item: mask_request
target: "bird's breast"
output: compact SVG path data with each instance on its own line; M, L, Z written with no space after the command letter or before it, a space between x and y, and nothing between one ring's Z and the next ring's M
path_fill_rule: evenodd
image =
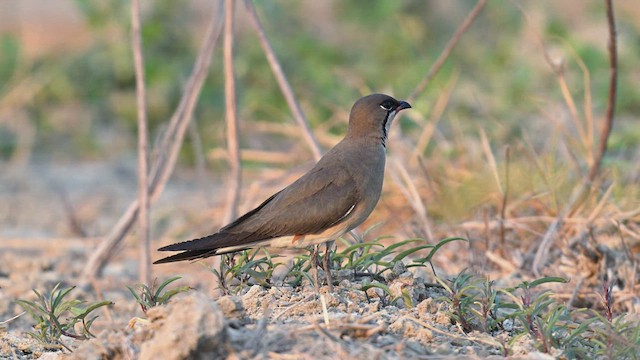
M349 167L351 175L355 182L359 200L348 222L348 231L361 224L371 213L377 204L380 197L383 183L385 167L385 152L383 146L375 146L368 149L362 148L368 150L360 153L360 157Z

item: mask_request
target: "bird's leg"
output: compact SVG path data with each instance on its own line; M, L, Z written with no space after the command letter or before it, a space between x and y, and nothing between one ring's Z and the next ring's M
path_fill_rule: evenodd
M329 289L329 293L333 293L333 285L331 273L331 269L330 252L334 241L328 241L330 242L326 242L324 261L324 266L326 281Z
M313 245L313 250L310 258L313 274L315 291L318 296L320 295L319 287L318 270L318 259L319 249L320 245L315 245L314 247Z

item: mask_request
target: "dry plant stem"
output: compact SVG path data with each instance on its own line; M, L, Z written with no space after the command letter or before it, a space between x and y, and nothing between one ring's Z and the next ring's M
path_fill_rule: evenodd
M290 152L268 151L244 148L241 153L241 159L245 161L259 162L265 165L287 165L291 166L298 162L304 161L296 154L291 154ZM225 160L229 158L227 149L221 148L214 148L208 151L208 158L211 160Z
M195 159L196 175L198 179L201 183L204 183L207 174L206 167L206 159L204 154L204 150L202 142L197 125L197 121L190 121L188 130L191 141L193 151Z
M593 182L599 171L603 157L607 150L608 141L613 124L616 100L617 88L617 39L615 21L612 0L605 0L607 16L607 20L609 36L608 50L609 54L610 69L610 78L606 114L601 130L600 135L599 145L588 176L588 181Z
M162 192L167 181L172 172L188 126L196 102L210 66L212 53L221 28L222 20L222 0L218 0L218 7L215 9L204 40L199 52L193 69L178 107L171 118L169 126L160 145L159 155L151 170L151 182L149 186L150 201L154 202ZM97 250L93 252L83 271L83 283L86 284L98 275L111 256L113 251L130 230L138 215L139 203L136 198L129 206L112 230L100 243Z
M274 316L273 321L277 320L282 316L286 314L297 307L304 304L311 299L316 297L316 294L312 294L310 295L309 295L305 298L299 301L298 301L286 308L278 314Z
M505 183L503 187L498 172L497 163L494 156L486 134L484 130L480 127L479 132L483 150L485 153L488 162L492 170L498 189L502 196L502 200L500 213L499 230L500 243L504 246L505 240L504 234L505 226L504 227L508 193L509 174L508 170L509 164L509 147L507 146L505 150L505 159L506 163L505 172Z
M564 61L559 62L553 60L548 52L546 51L544 43L540 34L534 33L534 38L546 62L555 74L566 106L571 116L570 117L578 134L582 148L588 155L587 161L593 161L592 134L592 117L590 87L590 79L588 70L584 63L574 51L573 52L576 61L583 73L583 81L585 88L585 104L584 111L587 122L585 126L583 126L574 100L564 74L565 68ZM522 14L526 22L530 24L531 20L528 14L519 3L512 1ZM571 131L568 140L571 141L574 135ZM566 46L572 50L571 45L567 43Z
M436 61L429 70L425 77L421 81L407 99L410 103L426 88L432 79L439 71L449 56L453 49L460 40L463 34L467 31L486 4L488 0L479 0L449 41Z
M618 233L620 240L621 245L624 250L627 259L631 264L631 268L634 270L631 272L632 278L627 282L633 286L631 286L632 290L636 287L636 280L638 273L638 262L634 254L625 240L624 235L622 231L623 226L620 221L614 220L613 222L617 229L618 229Z
M502 271L508 274L512 274L516 272L518 268L513 263L502 257L498 254L492 251L485 251L484 256L490 261L494 264L500 267Z
M419 217L425 236L430 243L434 242L434 237L431 224L429 220L426 207L420 196L419 192L409 174L405 166L400 161L394 160L393 163L396 172L391 172L392 179L398 186L405 197L410 203L415 212Z
M542 234L526 226L527 224L552 223L557 221L558 217L548 216L525 216L521 217L512 217L508 219L505 219L505 229L520 229L528 231L529 233L542 236ZM580 228L590 225L598 227L610 225L610 219L600 218L602 219L596 219L592 222L589 222L588 219L581 217L566 217L562 220L565 224ZM488 226L490 230L499 229L500 221L496 220L486 222L477 220L475 221L467 221L459 224L459 228L470 230L483 230ZM621 216L616 219L618 221L624 221L628 219L623 216Z
M311 150L316 161L321 158L322 152L317 140L311 130L307 120L296 98L278 60L262 26L256 13L252 0L245 0L245 6L248 12L250 22L257 34L266 57L273 73L292 113L296 121L304 134L302 134Z
M458 78L458 74L457 71L452 79L443 90L437 98L432 110L427 121L421 125L423 129L415 145L411 159L413 165L426 150L435 131L437 125L441 119L443 114L447 107L453 90Z
M565 216L571 213L578 202L584 199L584 194L590 191L591 186L596 177L599 172L604 154L606 153L608 139L612 128L616 98L617 78L617 51L615 21L613 11L612 0L605 0L607 12L607 21L609 33L609 42L608 46L610 65L610 79L606 115L601 131L599 145L588 174L584 181L579 188L574 191L570 200L561 211L557 219L551 225L546 232L541 244L538 249L532 264L532 269L535 275L539 276L539 270L542 263L545 260L555 234L563 221Z
M95 280L91 282L91 288L92 286L94 292L99 299L104 299L104 293L99 283L99 282ZM113 323L113 317L109 306L102 306L101 308L105 317L106 320L112 323Z
M150 283L152 276L151 271L150 242L149 210L150 208L148 186L148 132L147 127L146 104L145 83L142 48L140 29L140 7L139 0L132 0L131 7L132 35L132 43L136 81L137 119L138 117L138 197L139 205L138 227L139 249L139 282L146 284Z
M587 152L592 152L589 147L590 141L587 136L587 132L582 125L581 122L576 105L564 75L564 70L563 68L552 63L548 63L553 67L564 99L575 127L578 132L581 143L583 147ZM548 56L547 52L545 51L545 56ZM548 62L552 60L549 59Z
M77 212L70 200L68 194L64 188L57 190L60 197L67 219L68 219L69 227L72 233L80 237L84 238L88 236L87 232L84 229L80 220L79 220Z
M509 190L509 175L510 153L510 147L506 145L505 152L505 180L504 191L502 195L502 200L500 218L500 238L501 244L504 250L505 242L505 229L504 225L506 218L506 209L508 200Z
M583 75L584 93L584 115L586 123L584 126L586 130L581 129L579 117L577 119L577 109L568 108L572 113L572 117L580 134L582 144L589 156L590 160L593 160L593 145L594 135L593 116L591 94L591 82L589 70L584 62L568 42L565 46L571 50L574 59L581 70ZM571 93L563 75L559 80L561 80L561 90L568 106L571 106Z
M494 156L486 133L483 128L478 127L482 148L484 152L487 159L488 164L491 169L497 186L500 193L504 193L504 192L498 171L497 167L497 163Z
M0 321L0 325L4 325L7 324L12 321L16 319L25 314L26 314L26 311L24 311L6 320Z
M223 23L223 1L219 0L217 8L207 31L207 35L200 49L192 72L189 78L179 105L173 115L159 152L158 165L153 167L151 173L152 182L150 186L152 202L160 195L173 171L179 152L183 142L184 136L190 122L194 108L210 66L212 54Z
M239 204L242 179L242 174L239 141L237 113L236 108L236 91L233 58L234 0L225 0L224 49L223 47L225 86L225 116L227 136L228 162L230 169L229 178L227 186L227 208L225 218L225 224L233 221L237 216L237 209Z
M581 185L579 189L575 189L571 197L566 206L562 209L557 218L555 218L545 233L532 262L531 269L535 276L540 276L540 268L544 261L546 261L549 249L557 231L561 228L564 222L567 212L576 204L582 193L582 189L586 188Z
M404 315L402 318L403 319L411 321L428 329L436 333L455 339L466 340L498 347L501 345L495 341L487 340L483 339L479 337L468 335L463 332L460 332L464 335L457 335L453 333L447 332L439 329L434 326L413 317Z
M578 276L578 280L576 285L572 292L571 296L570 297L566 303L567 308L570 309L574 308L573 304L575 303L577 299L585 279L582 275Z

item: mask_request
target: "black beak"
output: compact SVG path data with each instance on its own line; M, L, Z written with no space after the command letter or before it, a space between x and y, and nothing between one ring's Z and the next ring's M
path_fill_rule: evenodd
M411 106L408 102L404 101L399 101L399 105L396 108L396 112L400 111L404 109L411 108Z

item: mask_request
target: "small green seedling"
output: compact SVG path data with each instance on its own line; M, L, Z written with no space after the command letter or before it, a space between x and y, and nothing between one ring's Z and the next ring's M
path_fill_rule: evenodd
M92 303L87 306L83 306L86 302L78 299L65 300L65 298L76 286L60 290L60 282L54 286L49 296L43 295L33 288L33 292L37 295L37 301L17 300L17 302L35 321L34 332L28 332L30 336L48 346L55 348L64 348L71 351L61 340L62 335L77 340L86 340L95 336L91 333L90 328L97 316L90 317L89 315L98 308L104 306L112 305L114 303L108 300Z
M533 290L537 287L546 283L565 283L568 281L559 277L543 277L530 282L524 281L514 288L499 290L513 300L514 317L517 318L527 331L538 344L540 349L545 353L549 353L551 349L557 342L552 338L553 330L556 326L559 320L566 319L567 315L564 307L558 306L555 301L551 298L552 292L549 290L543 290L537 294ZM515 295L518 290L522 292L521 296Z
M453 320L460 325L465 332L471 332L473 329L470 319L473 306L477 303L476 297L480 295L479 286L479 279L475 277L471 274L464 271L451 280L445 281L436 276L436 281L443 287L448 295L440 298L449 304L451 309L450 315Z
M272 287L271 278L276 268L284 264L272 261L279 256L272 256L265 248L259 248L252 250L246 250L238 253L223 255L218 269L211 267L209 269L218 280L219 288L226 294L236 293L250 284L258 284L266 288ZM259 252L263 252L265 256L259 257L257 256Z
M140 292L138 293L131 287L127 286L127 287L140 305L142 310L146 316L148 309L149 309L155 306L166 304L172 297L180 293L191 290L191 287L187 286L182 286L163 292L164 289L171 283L180 279L181 277L176 276L166 280L156 288L156 279L150 287L144 284L139 284L136 286Z

